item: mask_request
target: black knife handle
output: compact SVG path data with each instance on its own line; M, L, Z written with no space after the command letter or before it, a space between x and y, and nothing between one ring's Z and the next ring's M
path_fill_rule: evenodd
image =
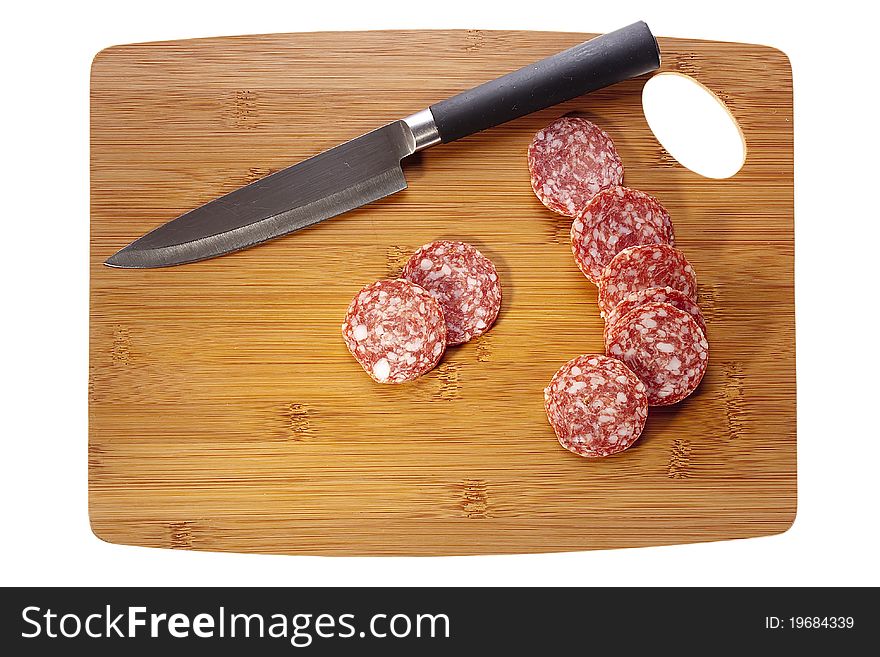
M594 38L569 49L430 106L442 143L447 143L624 80L658 69L660 65L660 52L655 38L645 22L639 22Z

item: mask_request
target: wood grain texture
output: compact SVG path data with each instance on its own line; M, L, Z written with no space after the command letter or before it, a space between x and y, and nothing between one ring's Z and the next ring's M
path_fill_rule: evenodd
M706 180L679 166L653 138L641 110L642 77L415 156L404 168L410 189L365 208L246 252L172 269L123 272L102 267L102 260L152 227L225 192L473 85L585 40L585 34L521 32L432 31L286 34L116 46L95 58L91 91L91 242L89 502L92 528L105 541L156 547L273 553L425 555L555 551L669 544L774 534L789 528L796 509L792 94L789 62L779 50L749 45L660 38L664 70L690 74L719 94L742 126L749 150L745 166L732 180ZM578 354L603 349L595 288L577 271L567 241L569 222L545 210L530 191L525 150L536 129L571 111L589 117L610 132L625 162L627 184L658 196L673 215L678 241L696 268L711 346L710 368L698 392L678 406L653 410L642 438L626 453L599 461L583 460L560 448L544 416L541 390L561 363ZM472 241L496 262L506 294L499 322L487 336L449 350L439 368L416 382L397 387L374 385L347 353L338 329L349 300L362 285L396 273L413 248L440 237Z

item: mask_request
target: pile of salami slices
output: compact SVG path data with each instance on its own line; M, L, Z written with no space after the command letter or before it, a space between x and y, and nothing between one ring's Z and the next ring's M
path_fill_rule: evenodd
M496 320L501 306L502 294L500 281L494 264L476 248L464 242L442 240L429 243L416 250L404 267L400 278L375 282L361 289L349 305L342 327L343 339L354 358L373 379L379 383L398 384L414 380L434 368L440 361L447 346L461 344L488 331Z
M653 196L623 186L623 165L610 137L597 126L583 118L563 117L537 133L528 150L528 162L534 193L547 208L572 219L571 246L577 266L589 280L598 286L598 305L605 322L605 354L586 354L569 361L558 370L544 392L546 413L562 446L583 457L603 457L623 451L636 441L644 428L649 406L662 406L677 403L692 393L701 382L709 360L705 321L698 305L695 271L681 251L676 249L673 226L668 213Z

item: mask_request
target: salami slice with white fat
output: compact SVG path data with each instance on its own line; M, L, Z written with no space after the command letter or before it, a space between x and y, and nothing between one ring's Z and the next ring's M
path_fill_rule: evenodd
M446 341L448 345L461 344L486 332L495 322L501 306L502 292L499 278L494 264L476 248L463 242L441 240L429 243L419 248L404 266L402 276L427 290L438 302L444 314L446 323Z
M532 187L539 200L548 208L562 215L573 217L602 189L623 184L623 165L611 139L602 129L586 119L577 117L563 117L537 132L528 149L528 162Z
M342 327L343 339L355 359L374 380L380 383L403 383L413 380L432 369L439 361L446 347L446 325L440 306L426 290L408 280L396 279L379 281L361 289L349 305Z
M628 294L606 317L604 336L607 344L614 327L620 318L636 308L643 305L654 302L668 303L690 314L695 320L705 335L707 335L706 324L699 305L684 293L670 287L651 287Z
M633 246L652 244L665 244L674 245L674 231L668 212L654 197L637 190L619 186L603 190L596 194L576 216L572 224L570 235L572 250L578 267L590 281L597 282L600 278L604 268L618 252Z
M694 270L681 251L667 244L633 246L625 249L614 256L604 269L599 281L598 303L603 317L607 317L614 307L631 293L651 287L670 287L680 291L695 302L697 293L696 276Z
M617 321L606 349L606 355L619 359L641 379L646 387L649 406L662 406L677 403L691 394L697 388L707 368L709 346L701 328L690 314L667 303L649 303L632 310Z
M570 360L557 371L544 391L545 411L561 445L576 454L586 457L604 457L623 451L632 445L642 433L648 412L648 403L645 387L638 377L619 360L596 354L585 354Z

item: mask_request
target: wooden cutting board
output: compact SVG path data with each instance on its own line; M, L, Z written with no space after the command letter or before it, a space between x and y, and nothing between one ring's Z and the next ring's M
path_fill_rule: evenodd
M688 73L714 90L737 118L748 145L747 163L731 180L707 180L681 167L656 141L644 119L639 98L645 78L632 80L417 156L405 166L409 190L270 244L222 258L164 270L111 270L102 261L136 237L198 204L447 96L583 41L586 33L451 31L280 34L117 46L101 52L94 61L91 91L91 226L89 512L95 535L115 543L174 548L271 553L425 555L556 551L668 544L758 536L786 531L796 514L796 490L792 87L789 60L777 50L761 46L660 38L664 70ZM679 244L696 268L711 346L710 368L698 392L678 406L653 410L642 438L626 453L595 462L561 449L544 415L541 390L558 367L576 354L603 350L596 290L576 269L567 241L569 222L543 208L530 189L525 150L536 130L569 111L583 113L611 133L626 166L626 184L657 195L671 212ZM411 385L374 385L350 356L339 333L346 306L360 286L395 274L415 247L438 238L462 239L480 247L497 264L506 296L499 321L488 335L448 351L439 368Z

